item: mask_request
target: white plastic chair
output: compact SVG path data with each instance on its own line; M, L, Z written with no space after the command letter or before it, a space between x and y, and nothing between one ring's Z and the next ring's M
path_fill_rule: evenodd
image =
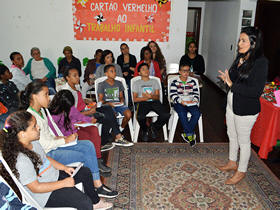
M39 210L74 210L77 208L66 207L48 208L42 208L32 196L28 193L24 187L18 180L11 170L9 166L5 160L2 155L2 153L0 150L0 159L5 168L13 180L14 182L17 186L20 191L20 192L22 196L22 203L31 205ZM80 187L76 187L79 189L80 189Z
M172 82L179 79L179 76L175 76L177 77L173 77L168 80L168 99L170 107L170 112L171 116L169 120L168 126L169 134L169 143L173 143L174 136L176 129L179 117L177 113L173 107L171 106L170 89ZM204 142L203 132L202 115L201 113L199 120L198 121L199 132L200 142ZM191 78L196 82L198 89L199 93L199 97L200 97L200 93L198 80L196 78L190 77ZM191 114L189 112L186 117L191 118Z
M0 177L0 182L4 183L6 186L10 188L10 190L12 190L16 197L20 200L20 199L17 195L12 188L1 175ZM31 204L23 203L22 201L23 204L28 205L32 207L35 207L30 205ZM1 209L4 208L3 206Z
M175 74L178 73L179 69L179 64L175 63L169 63L168 65L167 63L166 71L167 75L171 74Z
M128 88L126 82L124 78L118 76L114 79L121 82L124 88L124 93L125 103L124 105L128 106ZM100 83L106 80L107 78L107 76L103 76L95 80L96 99L97 104L99 102L98 93L98 87L99 83ZM130 131L131 139L133 142L134 135L132 119L131 118L128 122L129 129ZM118 121L119 119L119 124L121 124L122 120L124 117L123 115L119 114L117 117Z
M133 96L133 91L132 91L134 84L136 81L141 79L141 76L138 76L131 79L131 91L132 99L134 110L133 122L134 126L134 136L133 141L136 143L138 139L140 128L140 126L137 120L137 114L134 103ZM157 81L159 85L160 89L159 88L160 97L160 101L162 104L163 100L163 96L162 91L161 82L159 78L154 76L149 76L150 79L153 79ZM158 116L154 111L150 111L146 116L147 117L151 117L153 118L153 122L155 122ZM167 141L168 139L167 131L167 127L165 124L163 127L164 140Z

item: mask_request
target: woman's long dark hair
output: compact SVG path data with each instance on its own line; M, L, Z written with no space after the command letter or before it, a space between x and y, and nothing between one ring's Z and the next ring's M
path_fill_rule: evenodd
M38 79L35 80L27 85L24 91L21 91L19 97L20 95L20 104L19 109L22 110L27 110L30 105L31 98L33 94L38 94L43 88L44 87L48 87L45 83Z
M140 52L140 57L141 61L145 59L144 58L145 51L149 51L151 55L151 60L153 60L152 54L152 50L147 46L146 46L142 48Z
M0 130L0 147L2 151L3 158L5 159L15 176L19 179L19 174L16 168L17 158L20 152L25 155L30 159L34 166L37 175L39 175L39 169L41 164L42 166L42 161L38 155L34 152L30 150L25 148L20 142L18 138L18 133L21 131L26 131L32 119L32 114L26 111L18 111L13 113L7 118L4 129ZM0 173L9 184L13 182L9 174L1 163Z
M71 121L69 117L70 111L72 106L74 106L75 102L75 100L70 90L60 90L54 97L51 102L49 108L50 113L53 115L57 115L63 113L64 117L64 123L63 123L66 130L72 130L71 125Z
M165 59L159 46L155 41L149 41L147 45L149 47L150 44L153 43L154 43L157 49L155 58L154 60L158 62L160 69L161 69L165 68L166 64Z
M241 33L245 33L249 38L250 42L250 49L245 53L238 53L238 54L232 65L230 69L230 71L238 68L238 65L240 58L244 58L247 60L239 67L238 71L239 75L239 79L240 81L245 80L247 79L249 75L256 60L257 59L263 55L263 41L262 32L258 29L254 27L246 27L241 30ZM245 58L248 56L248 59Z

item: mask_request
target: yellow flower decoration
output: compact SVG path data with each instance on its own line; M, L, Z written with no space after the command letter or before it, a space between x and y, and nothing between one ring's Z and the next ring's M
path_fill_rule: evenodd
M165 4L170 1L168 0L156 0L160 7L163 5L161 4Z
M84 5L89 1L87 0L77 0L77 4L81 4L83 7L87 7Z

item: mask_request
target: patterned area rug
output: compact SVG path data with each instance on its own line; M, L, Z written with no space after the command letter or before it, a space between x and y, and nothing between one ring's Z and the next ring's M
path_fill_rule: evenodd
M213 144L204 143L198 144L192 149L188 144L140 143L130 148L124 148L116 147L109 153L109 162L113 170L112 176L106 180L108 184L119 191L120 195L114 200L114 209L183 209L181 210L190 209L280 209L280 182L257 156L252 150L252 153L249 168L246 178L238 184L234 186L224 185L225 180L231 176L234 172L220 172L214 165L227 163L228 155L228 144L221 143Z

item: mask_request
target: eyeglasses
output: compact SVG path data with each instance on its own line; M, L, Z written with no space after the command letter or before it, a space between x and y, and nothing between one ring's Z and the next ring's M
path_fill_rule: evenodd
M128 48L126 47L125 48L121 48L119 49L124 50Z

